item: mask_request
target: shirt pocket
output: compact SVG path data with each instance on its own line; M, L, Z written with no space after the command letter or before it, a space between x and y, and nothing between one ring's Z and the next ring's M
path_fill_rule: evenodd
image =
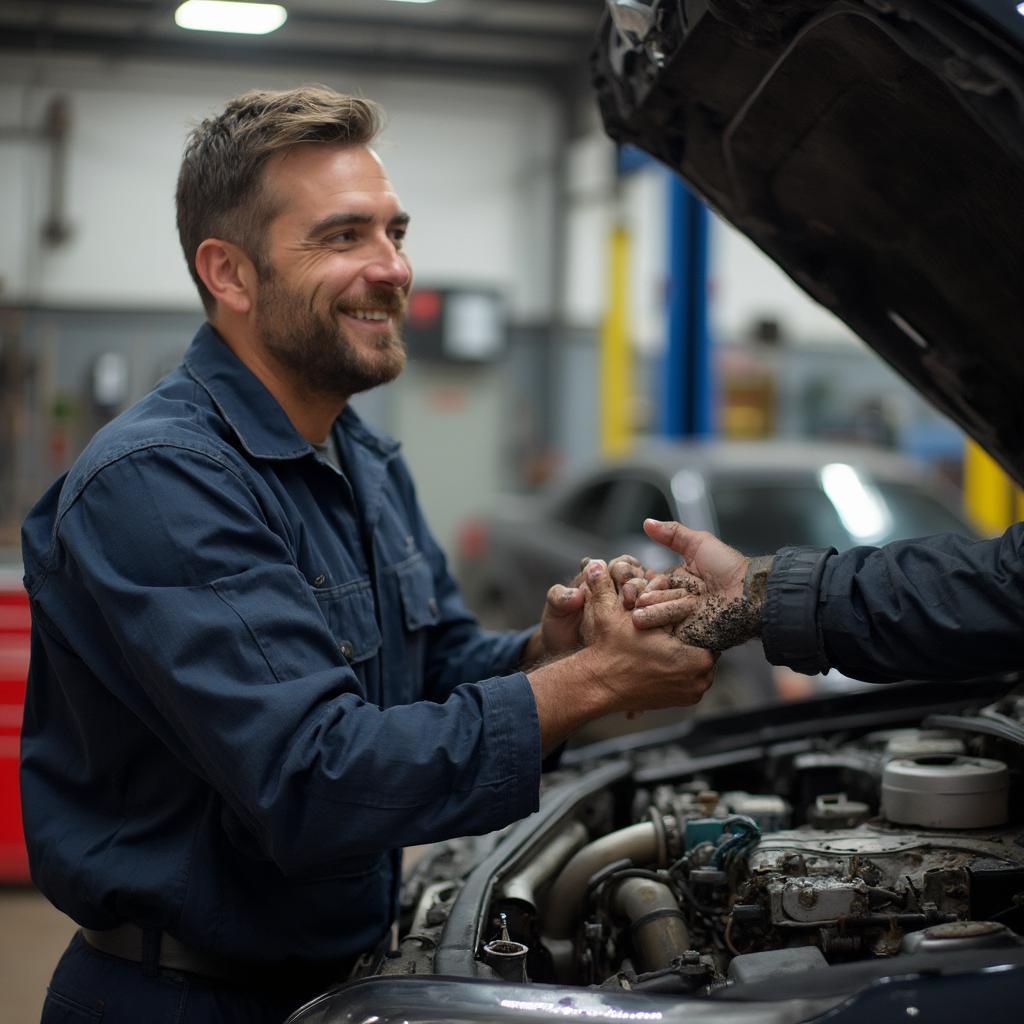
M413 632L437 624L440 620L440 610L435 592L433 576L425 559L421 553L417 553L394 567L399 589L405 627L408 631Z
M327 589L313 591L316 601L341 654L350 664L358 664L375 656L381 647L382 637L376 617L373 590L369 579L361 579Z

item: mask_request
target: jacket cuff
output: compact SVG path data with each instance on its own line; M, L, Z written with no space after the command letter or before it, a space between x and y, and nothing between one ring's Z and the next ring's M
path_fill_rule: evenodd
M817 614L820 586L826 561L837 552L835 548L785 547L776 553L768 578L762 624L762 641L766 659L773 665L784 665L806 674L826 673L830 667L825 656Z

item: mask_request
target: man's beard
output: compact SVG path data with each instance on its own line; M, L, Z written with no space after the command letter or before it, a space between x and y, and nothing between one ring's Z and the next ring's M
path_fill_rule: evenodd
M359 309L384 310L390 314L395 327L373 337L374 350L370 354L360 350L358 343L352 340L338 319L342 314L337 312L334 319L318 314L302 295L287 288L272 276L261 281L256 308L256 324L264 349L286 371L303 394L336 398L351 396L395 379L404 367L406 355L400 329L407 305L404 293L391 289L371 289L359 300L343 307L348 311Z

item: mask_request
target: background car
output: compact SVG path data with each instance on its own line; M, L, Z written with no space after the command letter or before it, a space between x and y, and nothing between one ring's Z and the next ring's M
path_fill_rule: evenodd
M487 626L523 628L536 620L549 585L570 580L578 570L581 556L609 558L628 552L658 570L679 563L673 553L651 542L640 528L645 517L682 521L694 529L708 529L747 555L770 553L785 545L807 544L840 549L950 531L973 535L975 531L959 512L958 492L909 459L883 451L860 447L792 441L739 442L715 441L700 443L649 443L628 457L593 468L534 497L510 497L492 513L465 524L459 536L456 569L468 603ZM814 678L767 665L757 641L723 654L714 686L697 710L704 712L857 685L834 672ZM680 715L670 711L636 720L637 727ZM620 715L614 727L626 728Z

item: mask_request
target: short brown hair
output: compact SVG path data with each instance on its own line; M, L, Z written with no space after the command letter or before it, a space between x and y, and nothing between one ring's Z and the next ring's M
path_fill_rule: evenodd
M264 188L263 169L271 154L305 143L369 144L383 125L380 109L374 102L317 86L305 86L285 91L250 91L231 100L221 114L203 121L189 134L177 183L176 198L178 232L190 272L208 314L212 313L216 302L196 272L195 253L205 238L218 237L238 245L252 261L261 275L266 272L265 231L278 210Z

